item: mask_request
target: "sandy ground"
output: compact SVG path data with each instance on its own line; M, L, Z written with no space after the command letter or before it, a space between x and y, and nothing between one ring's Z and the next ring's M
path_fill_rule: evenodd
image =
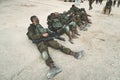
M35 45L29 40L28 39L26 35L27 29L30 23L31 23L29 19L31 15L36 15L40 18L40 23L45 27L47 27L46 20L48 15L52 12L62 12L69 9L73 3L58 1L56 0L4 0L6 1L1 0L0 3L0 80L48 80L46 76L48 69L49 69L41 58L41 56ZM79 50L83 49L86 51L86 55L81 60L77 60L71 56L66 55L59 51L49 48L50 52L50 54L55 62L63 71L53 79L56 80L120 80L120 8L114 7L110 16L102 14L102 10L105 4L105 2L101 5L95 5L97 4L93 3L94 9L90 11L88 9L88 2L86 1L78 7L84 7L88 13L92 16L91 19L93 23L88 29L88 31L80 31L81 36L77 39L73 40L75 44L71 44L67 41L65 42L59 41L62 44L70 48L75 51L79 51ZM69 40L68 39L65 35L62 37L66 37L66 40Z

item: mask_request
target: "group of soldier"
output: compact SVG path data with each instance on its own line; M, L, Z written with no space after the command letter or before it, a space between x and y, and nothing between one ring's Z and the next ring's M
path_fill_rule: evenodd
M48 72L47 77L50 79L54 77L63 70L60 70L62 69L55 65L55 64L49 53L48 47L51 47L55 49L59 50L64 53L68 55L70 55L77 59L80 59L85 54L84 50L81 50L77 52L76 51L72 51L72 50L66 47L59 43L57 42L59 41L54 40L53 36L51 39L50 34L55 33L53 34L61 36L63 34L67 34L67 35L69 38L70 43L72 43L73 45L73 43L72 39L77 37L77 34L79 37L80 33L79 35L77 27L78 28L81 30L86 30L86 26L89 24L91 24L90 19L89 21L88 16L91 16L87 14L84 8L79 8L74 5L71 6L73 7L69 8L71 9L62 13L57 13L59 12L52 13L48 16L47 20L48 28L44 28L39 22L39 20L37 16L31 16L30 21L31 19L32 24L30 24L29 28L28 26L28 30L27 35L29 39L33 41L36 45L41 54L42 57L46 64L50 69ZM58 36L57 38L59 38ZM36 41L37 39L37 43Z
M80 8L80 9L74 5L71 5L73 6L69 9L71 10L65 11L62 13L57 13L59 12L52 13L48 16L47 21L48 27L49 29L57 34L60 34L61 35L65 33L68 37L70 42L70 43L74 44L73 43L72 39L75 38L77 38L77 34L79 36L80 34L78 32L78 28L81 30L86 30L86 26L91 23L89 19L88 20L88 16L91 16L87 14L84 8Z

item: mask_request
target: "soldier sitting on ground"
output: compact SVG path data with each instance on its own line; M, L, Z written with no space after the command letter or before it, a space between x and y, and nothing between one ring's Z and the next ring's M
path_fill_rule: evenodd
M52 78L62 71L61 69L54 64L54 62L50 56L49 52L48 47L51 47L55 49L59 50L64 53L68 55L72 55L73 56L77 59L79 59L84 55L84 51L83 50L79 52L75 52L68 48L60 44L56 41L53 39L52 40L44 41L43 41L36 43L37 46L39 51L40 51L42 58L45 60L46 64L50 69L50 70L47 75L47 76L50 80ZM32 40L44 38L48 38L49 36L48 32L52 32L50 31L49 30L42 27L39 23L39 19L35 16L31 16L32 25L31 23L29 27L28 26L28 30L27 34L28 38Z
M72 33L72 38L79 38L75 35L80 35L78 32L76 23L74 19L74 15L72 14L68 14L65 10L64 12L60 14L60 20L63 25L65 25L69 26L69 28Z
M48 16L47 20L48 22L47 21L48 27L49 29L57 34L61 35L65 33L69 38L69 42L73 44L73 42L72 37L70 33L69 26L67 25L63 25L60 19L60 15L57 11L56 13L53 13Z
M91 16L87 14L84 8L79 9L79 8L74 5L72 5L72 6L68 12L69 13L73 13L74 15L76 24L80 27L81 30L85 30L83 29L90 23L91 25L91 21L88 19L88 15L89 17Z

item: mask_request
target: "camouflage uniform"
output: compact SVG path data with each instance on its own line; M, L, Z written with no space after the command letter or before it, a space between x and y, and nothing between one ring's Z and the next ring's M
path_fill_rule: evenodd
M75 27L76 29L76 24L74 18L74 16L70 15L72 16L68 16L66 13L62 13L60 16L60 20L63 25L65 25L69 26L70 31L74 31Z
M64 21L61 22L60 15L59 13L53 13L54 15L49 15L47 20L49 24L48 24L48 27L52 31L58 34L61 35L65 33L69 37L69 41L73 44L73 42L72 42L72 38L70 33L69 26L68 25L64 25ZM49 25L50 24L50 25Z
M64 26L61 22L60 20L60 16L59 15L57 16L53 13L55 15L49 15L47 19L48 23L48 28L52 31L60 34L69 33L69 29L68 26Z
M42 55L43 59L47 62L46 63L48 66L52 63L54 63L49 54L48 47L49 46L53 48L57 49L65 53L66 54L70 55L72 51L68 48L67 48L64 46L60 44L56 41L54 40L49 40L51 41L41 42L40 42L36 44L39 50ZM43 37L42 34L45 33L49 32L49 30L42 27L40 24L36 26L34 24L30 24L29 28L28 29L27 36L28 34L29 39L33 40L34 39L39 39ZM48 55L47 56L47 57L44 56Z

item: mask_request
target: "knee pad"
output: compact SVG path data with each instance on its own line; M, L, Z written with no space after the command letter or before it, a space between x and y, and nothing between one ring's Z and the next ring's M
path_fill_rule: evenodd
M66 25L65 30L67 32L70 30L68 25L67 27Z
M76 25L77 24L73 21L69 23L69 26L75 27Z
M47 60L49 56L47 51L43 51L42 54L42 58L45 60Z
M59 44L60 49L63 50L65 47L63 45Z

